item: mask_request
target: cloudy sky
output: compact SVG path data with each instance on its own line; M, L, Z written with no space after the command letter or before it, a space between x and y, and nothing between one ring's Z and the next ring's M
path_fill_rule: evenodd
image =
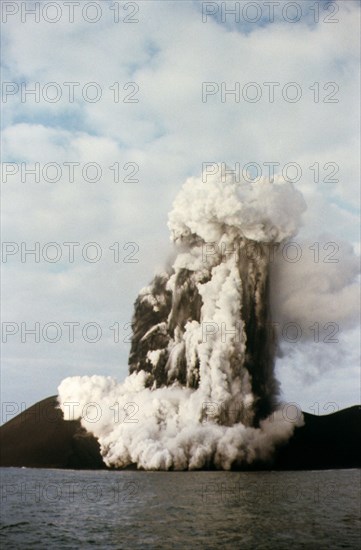
M201 174L204 163L224 163L240 172L249 169L249 177L256 177L258 168L267 176L271 162L302 192L308 207L294 248L280 266L275 266L273 293L274 320L279 323L281 350L276 364L284 401L297 402L304 410L321 414L359 402L357 285L359 242L359 40L360 6L357 1L321 2L229 2L167 1L103 2L40 2L39 12L32 14L35 2L2 2L3 209L2 214L2 397L6 410L33 403L55 393L61 380L67 376L99 374L115 376L121 381L126 375L133 304L140 289L173 258L166 217L185 178ZM302 251L297 263L291 254ZM302 336L287 329L297 326Z

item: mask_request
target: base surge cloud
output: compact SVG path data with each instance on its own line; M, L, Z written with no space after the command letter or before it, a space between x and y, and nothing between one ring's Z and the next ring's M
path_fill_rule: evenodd
M191 469L213 467L225 469L271 459L275 447L290 438L297 422L291 422L278 407L278 384L274 374L275 338L270 317L269 294L269 265L274 249L296 234L305 205L302 195L289 183L278 177L271 181L262 179L254 183L237 182L229 172L201 178L188 178L176 198L168 223L177 254L172 268L156 276L149 286L141 290L136 301L132 325L133 334L129 360L129 375L121 385L114 378L97 376L67 378L59 385L59 401L66 420L81 418L82 425L98 438L106 465L123 468L131 463L145 469Z

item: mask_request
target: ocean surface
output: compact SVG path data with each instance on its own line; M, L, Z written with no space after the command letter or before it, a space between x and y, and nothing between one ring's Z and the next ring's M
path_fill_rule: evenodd
M114 471L77 471L45 469L1 468L1 517L0 542L4 549L147 549L276 549L360 549L360 470L340 470L284 472L168 472Z

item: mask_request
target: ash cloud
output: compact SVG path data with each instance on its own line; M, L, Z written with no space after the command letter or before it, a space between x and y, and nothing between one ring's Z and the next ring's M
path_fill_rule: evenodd
M66 419L81 418L82 425L99 439L104 460L109 466L122 467L132 463L143 469L191 469L211 466L228 469L233 465L269 459L275 446L289 438L295 426L277 409L279 388L274 373L276 341L271 326L269 297L270 283L269 248L276 247L296 234L305 205L302 195L289 183L278 177L273 182L263 179L255 183L236 182L231 174L207 176L207 179L188 178L175 200L168 224L177 253L172 268L156 276L148 287L141 290L136 301L132 325L133 333L129 362L129 375L121 385L115 379L97 376L67 378L59 385L59 402ZM95 403L96 421L84 413L89 403ZM248 248L256 246L257 254L247 254Z
M360 272L360 258L349 243L331 234L322 234L311 240L297 240L297 261L286 261L284 256L278 252L271 267L271 302L273 319L281 325L290 322L298 323L303 332L305 338L311 339L314 335L308 328L315 323L324 325L331 322L337 323L343 330L353 328L359 319L359 308L360 290L358 277Z

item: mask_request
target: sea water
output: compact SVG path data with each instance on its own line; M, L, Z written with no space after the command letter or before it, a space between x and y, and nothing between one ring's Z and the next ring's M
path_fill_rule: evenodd
M293 471L287 472L156 472L134 471L81 471L46 469L1 468L1 520L0 541L5 549L160 549L300 549L360 549L360 470Z

